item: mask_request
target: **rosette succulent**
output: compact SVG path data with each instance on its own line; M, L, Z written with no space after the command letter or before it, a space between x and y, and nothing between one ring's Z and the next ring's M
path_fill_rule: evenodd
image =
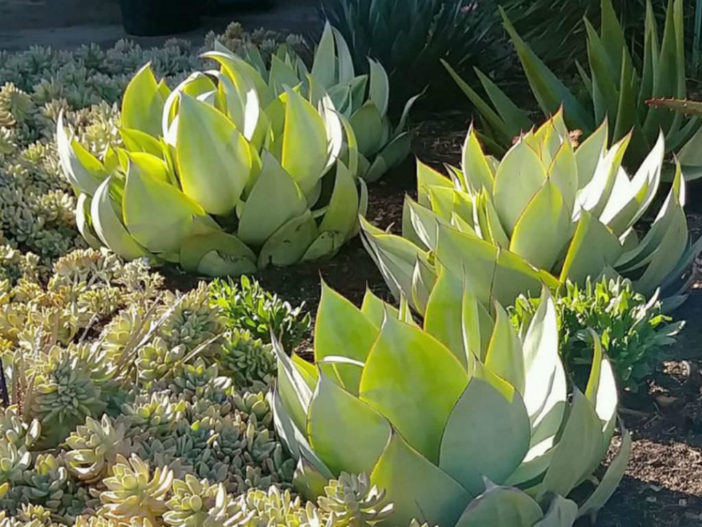
M141 69L129 84L123 96L120 132L125 148L108 148L99 160L73 138L59 118L57 140L63 172L78 194L76 217L79 230L89 244L106 246L127 260L146 258L180 264L185 270L207 275L242 274L270 264L282 266L333 255L357 230L357 215L364 212L366 197L356 189L357 156L354 148L344 148L345 134L350 144L356 143L348 126L338 117L328 96L315 107L291 87L275 95L256 70L242 59L224 50L204 54L221 65L221 70L193 74L172 91L161 81L157 81L149 65Z
M380 178L390 169L402 162L410 154L411 134L407 129L409 114L418 96L414 96L407 101L397 125L393 125L388 115L390 100L390 85L387 72L379 62L369 58L369 74L357 75L349 46L340 32L327 23L316 50L312 66L309 70L303 60L287 46L282 47L271 59L270 68L265 68L255 55L249 55L248 59L266 78L269 86L276 94L283 93L289 86L299 86L302 92L315 105L320 104L324 96L328 96L332 102L335 110L347 119L354 133L354 143L347 143L349 148L357 149L359 154L359 175L368 182L374 182Z
M367 292L361 310L324 286L315 330L314 365L294 355L290 359L278 345L279 381L273 396L276 430L298 461L295 486L307 496L320 496L326 480L343 472L370 474L370 484L384 490L394 507L393 525L408 525L413 519L433 525L466 527L571 526L578 517L594 513L607 501L624 472L631 444L630 436L624 432L622 446L600 481L592 473L608 450L616 422L617 392L611 368L596 338L593 347L593 364L585 392L570 390L559 358L557 321L554 303L544 289L544 300L523 338L513 329L506 311L497 303L485 308L466 287L466 280L443 269L432 294L422 326L413 321L405 308L398 311Z
M419 162L418 169L418 202L406 198L402 238L383 232L364 221L365 243L394 294L405 296L418 311L424 312L435 279L437 261L459 274L464 270L467 282L481 301L487 302L491 295L508 306L522 293L539 294L542 282L553 289L567 281L582 283L589 277L621 275L631 279L636 290L646 295L661 287L667 289L670 309L685 299L677 293L687 286L676 282L702 247L701 242L690 245L685 212L685 185L678 167L672 187L647 233L639 232L637 222L650 210L659 187L665 147L662 135L632 178L621 165L630 139L630 135L609 147L607 122L579 146L574 145L560 112L538 129L523 135L501 160L485 155L475 129L470 130L464 146L461 169L450 167L448 178Z

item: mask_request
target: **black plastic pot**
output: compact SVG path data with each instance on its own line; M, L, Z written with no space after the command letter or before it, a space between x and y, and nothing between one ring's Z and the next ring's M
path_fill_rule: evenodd
M194 29L199 25L201 12L203 8L203 0L120 0L123 24L126 32L131 35L144 36L165 35L184 32Z

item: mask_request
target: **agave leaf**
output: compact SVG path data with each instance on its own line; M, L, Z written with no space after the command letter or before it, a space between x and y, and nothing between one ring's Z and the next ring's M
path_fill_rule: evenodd
M305 456L301 456L298 461L293 477L293 485L297 491L307 500L312 501L324 494L324 490L328 483L334 476L327 468L324 472L318 468L318 464L310 462ZM318 461L319 465L323 462Z
M578 505L573 501L560 496L554 496L546 513L542 519L533 526L536 527L561 527L573 525L578 515Z
M629 181L627 176L616 180L610 198L600 216L600 220L614 232L620 235L637 222L648 208L657 193L660 181L665 150L665 140L663 134L661 133L656 144L640 167L633 179Z
M594 347L593 357L590 375L585 394L593 406L602 423L602 428L604 437L597 462L606 454L613 434L616 421L618 399L616 383L610 362L604 356L599 336L591 330L591 335ZM595 464L591 470L597 469Z
M628 53L628 47L625 39L624 32L618 19L616 13L610 0L602 0L601 5L601 41L604 47L605 52L611 67L612 72L617 72L621 71L623 61L632 60ZM627 55L622 58L622 51Z
M460 483L473 496L477 496L484 491L483 476L493 481L504 481L520 463L528 450L530 441L530 429L529 418L521 398L516 390L498 380L502 385L499 391L488 380L476 376L470 380L467 387L456 404L448 420L441 443L439 466ZM480 455L466 455L467 452L480 452ZM499 414L499 419L492 418Z
M489 303L494 299L503 304L509 304L522 292L535 290L540 292L542 277L521 258L506 251L501 251L493 245L474 236L461 233L450 228L439 227L439 239L436 250L436 257L444 265L452 270L465 269L466 277L466 284L480 302Z
M319 85L325 89L329 88L337 83L335 38L331 25L327 21L322 35L316 49L313 64L311 71L311 75Z
M263 245L281 226L294 217L301 216L307 209L307 202L299 187L285 171L277 160L267 152L263 152L263 168L241 210L239 221L238 236L244 243L256 246Z
M340 355L364 363L379 331L379 322L375 323L367 317L351 303L322 282L322 292L320 304L317 314L315 325L314 354L316 363L322 363L328 355ZM362 371L353 366L347 367L321 365L321 369L330 379L334 379L339 385L352 394L357 395Z
M578 168L578 183L577 188L582 189L590 182L601 159L606 152L609 132L608 127L608 122L606 119L576 150L575 155Z
M555 435L558 431L564 410L567 397L567 386L565 374L559 355L558 341L559 337L557 316L555 306L547 288L543 289L539 306L530 323L523 341L525 380L524 402L531 420L535 432L550 419L556 424L545 433L540 434L542 438Z
M394 432L371 475L371 483L386 490L388 499L397 508L392 520L399 525L408 525L413 519L417 518L431 525L454 525L469 496L462 486L405 442L400 433Z
M441 62L456 83L474 105L493 133L497 138L497 143L502 144L510 144L513 138L521 133L521 129L516 129L513 123L507 123L493 110L489 103L479 96L477 92L470 87L447 62L441 59ZM487 92L487 87L484 87Z
M180 251L180 265L187 271L209 276L237 275L251 273L255 273L257 269L255 253L240 240L234 236L223 232L216 231L190 236L184 239Z
M608 118L613 120L618 117L617 112L619 97L619 86L617 82L621 68L615 65L621 62L621 55L613 62L605 43L600 38L590 22L586 19L585 24L587 32L588 57L592 76L594 93L595 115L598 121Z
M91 217L96 234L102 243L124 259L131 260L145 256L149 253L135 241L122 222L119 205L114 203L110 195L110 186L112 182L112 177L108 177L97 189L91 203Z
M64 174L72 186L91 196L95 193L98 187L107 175L102 163L85 149L76 139L69 139L63 120L63 113L59 113L56 134L57 149L61 166Z
M272 265L280 267L290 265L299 262L310 245L318 235L317 225L310 211L306 210L303 214L291 219L280 227L266 242L261 249L258 263L260 268Z
M523 394L525 389L525 365L519 338L505 310L499 303L495 303L495 325L488 346L484 362L487 369L491 372L507 382L516 389L519 394Z
M540 269L551 270L557 261L571 234L571 225L569 212L564 202L563 197L557 186L550 179L543 186L532 198L514 227L509 249L516 254L520 255L533 265Z
M290 66L274 55L271 59L271 64L269 74L268 84L272 88L275 95L277 96L289 89L296 87L300 82L297 72Z
M353 177L345 165L340 160L337 164L336 178L334 188L324 217L319 227L320 232L331 232L338 233L344 239L352 234L358 221L359 201L359 197Z
M289 90L281 96L285 108L281 155L280 159L282 167L289 173L298 184L305 195L309 195L323 175L327 160L327 138L326 127L323 119L313 106L300 95Z
M211 77L201 72L195 72L179 84L169 95L165 102L162 114L162 133L168 143L175 145L175 141L176 137L179 119L178 115L180 103L182 96L186 95L213 106L217 101L217 95L218 89ZM211 101L205 99L212 99Z
M204 210L175 187L141 168L138 164L131 162L127 174L122 207L123 211L124 223L136 242L152 252L170 254L179 250L183 239L188 235L193 225L193 217L205 215Z
M432 462L438 461L441 436L450 412L467 384L468 376L458 359L440 342L418 328L392 318L386 318L379 335L367 358L359 389L360 399L389 419L394 428L408 440L411 446ZM437 378L442 379L442 390L434 390L434 383ZM403 371L402 377L392 374L397 371ZM392 377L393 383L387 383Z
M252 172L252 152L246 140L231 121L222 113L209 105L184 94L181 97L176 145L176 161L183 192L202 206L207 213L224 215L228 213L236 206Z
M525 141L521 140L508 151L498 167L494 181L493 193L495 207L505 230L510 237L524 209L532 198L542 187L546 180L546 169L536 153Z
M360 474L370 474L384 450L392 433L391 426L385 418L359 399L322 374L310 404L307 423L307 432L311 446L333 473L346 472Z
M412 278L414 273L415 263L418 259L425 261L427 257L422 249L404 238L388 234L378 229L361 217L360 222L364 234L362 240L368 251L386 280L393 294L399 299L400 296L410 296L412 289Z
M419 204L425 207L431 207L429 189L436 186L449 188L453 188L452 181L434 169L418 160L417 163L417 191Z
M548 492L565 496L589 474L596 457L598 462L603 438L600 421L591 404L588 400L579 390L575 389L571 409L561 436L556 446L548 468L545 473L543 481L539 485L539 496L544 497Z
M550 165L547 170L548 177L558 188L563 198L563 203L569 218L572 217L578 186L578 171L577 160L572 146L570 141L566 140L559 146L554 155Z
M494 323L492 318L483 304L477 301L473 294L471 294L464 280L461 289L462 294L461 305L461 327L463 346L468 361L475 357L482 361L485 359L489 343L489 339L483 336L492 335Z
M229 52L217 51L205 53L201 57L214 60L221 65L223 73L228 76L237 88L240 93L248 93L251 89L255 89L263 107L267 106L275 99L272 91L256 69L244 60Z
M463 313L453 308L462 301L463 289L461 281L447 269L441 268L427 303L427 307L424 317L424 330L445 345L456 357L468 372L473 371L469 366L473 361L472 353L466 353L463 330L464 326ZM480 340L479 333L476 339Z
M131 152L144 152L161 158L163 154L163 149L159 140L148 134L135 129L120 128L119 132L126 149Z
M163 88L158 83L155 77L150 62L140 69L127 86L123 95L121 113L121 123L124 128L135 129L155 137L160 136L162 115L166 99Z
M368 100L362 107L351 116L350 123L355 133L358 144L359 152L367 158L376 154L382 147L384 142L383 131L384 125L382 115L374 103Z
M561 271L560 280L563 284L568 280L578 283L583 283L588 276L593 276L606 267L614 264L622 253L623 249L617 238L609 228L587 211L581 210L580 217L570 244Z
M616 119L614 131L614 137L623 137L630 129L634 128L634 144L641 143L641 150L647 150L648 146L640 130L640 125L637 114L638 110L636 97L639 90L637 75L629 55L626 51L623 51L623 66L621 70L619 93L619 98L616 113Z
M599 217L609 200L627 148L631 138L630 134L621 140L616 144L599 160L592 178L585 187L580 187L576 200L576 210L583 209L591 212L595 217Z
M389 170L395 167L407 158L411 150L412 135L408 132L403 132L395 137L378 152L369 169L362 177L370 183L377 181Z
M472 501L456 523L456 527L482 527L486 526L505 527L532 527L543 515L538 503L527 494L516 488L508 487L500 487L487 482L485 492Z
M353 81L355 77L355 72L352 55L348 46L340 31L333 27L332 28L334 36L334 41L336 46L337 62L338 71L337 72L337 79L340 84L348 83Z
M379 328L382 324L386 316L391 316L399 319L399 313L397 309L384 302L369 289L366 289L361 307L361 311L365 316L375 327Z
M598 510L602 508L612 495L618 486L625 472L631 454L632 444L632 439L630 433L624 429L622 436L622 442L619 451L612 460L603 477L599 484L590 496L580 508L577 516L594 515Z
M580 129L587 132L593 129L592 119L585 108L579 103L575 97L560 80L538 57L521 38L505 14L504 10L500 7L500 12L504 21L504 25L514 44L526 75L533 92L544 113L549 116L556 113L562 105L565 111L565 119L571 129Z
M482 85L495 108L502 119L506 123L508 132L515 138L523 132L528 130L532 127L532 123L526 112L521 109L493 82L484 74L480 70L476 69L475 71Z
M489 165L478 138L477 133L473 125L471 125L465 142L462 151L462 163L463 185L466 190L472 193L480 193L483 188L489 190L493 189L494 179L494 175Z
M91 204L91 198L82 192L77 199L75 214L77 227L79 231L90 247L97 249L103 245L94 230L90 214Z
M306 431L307 416L313 393L307 384L303 375L282 348L282 346L276 337L272 335L273 350L278 362L278 381L276 385L276 394L285 410L279 413L283 416L290 418L286 437L291 431L302 436L305 441L295 441L299 447L308 441L303 431ZM296 428L299 432L295 432L292 428Z
M386 116L389 104L390 90L390 85L387 73L380 63L369 58L370 76L369 98L378 110L381 116Z

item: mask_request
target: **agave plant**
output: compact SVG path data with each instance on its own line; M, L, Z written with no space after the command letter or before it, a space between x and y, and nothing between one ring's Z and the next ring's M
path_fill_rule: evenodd
M355 66L361 71L368 71L368 57L376 58L389 72L393 93L402 94L401 100L421 91L431 83L428 95L434 104L440 104L446 77L439 64L440 57L448 60L464 72L477 65L490 71L502 72L508 63L505 43L495 35L499 21L493 0L322 0L323 15L338 29L348 43Z
M430 299L422 327L413 322L406 309L396 310L367 292L361 310L325 286L315 327L314 366L295 355L290 359L278 345L279 381L273 397L277 432L298 460L295 486L306 495L320 495L324 480L344 471L370 474L370 483L385 490L394 507L393 525L408 525L413 518L430 525L511 527L544 525L571 526L577 517L597 512L615 489L625 469L632 441L625 432L621 449L600 482L591 476L608 449L616 422L617 392L610 365L595 338L592 368L585 393L574 388L570 399L566 379L559 357L555 306L545 289L544 300L523 339L518 336L502 306L484 307L469 290L465 279L443 268ZM575 494L586 498L577 504Z
M411 136L407 128L409 113L418 97L414 96L407 101L397 126L393 126L388 114L390 103L390 85L387 72L379 62L368 58L369 73L361 75L356 74L349 46L340 32L327 23L314 55L313 65L309 70L304 61L289 46L282 46L276 54L272 56L269 68L254 50L247 55L247 59L267 81L274 94L284 93L290 86L297 86L313 105L319 105L325 96L329 97L336 111L347 118L357 141L352 147L359 151L359 175L369 182L376 181L392 168L404 160L410 154Z
M276 97L255 70L240 57L221 51L206 55L220 63L221 71L193 74L173 91L156 79L149 65L141 69L129 84L123 97L120 133L125 147L108 149L100 160L89 153L80 143L70 137L60 118L56 135L63 172L79 195L76 213L79 231L91 245L105 245L127 260L144 257L179 264L186 270L208 275L242 274L270 264L281 266L333 255L357 230L357 215L364 212L366 198L362 183L360 196L356 182L357 161L354 148L347 148L341 161L345 127L325 97L316 108L291 88ZM349 144L355 144L350 127L346 126Z
M553 67L564 68L572 67L574 60L585 58L587 53L586 44L581 38L586 29L582 23L583 18L595 19L600 16L600 0L573 0L569 2L562 2L558 0L498 0L516 29L523 38L544 61ZM612 3L621 23L627 39L631 44L636 56L641 56L646 13L646 0L613 0ZM684 0L685 25L691 24L693 20L696 0ZM651 4L657 21L665 21L666 7L665 3L657 0ZM686 44L693 45L691 39Z
M589 64L589 71L578 64L582 85L575 94L552 72L524 41L503 11L505 27L516 49L533 94L545 116L554 115L562 105L568 127L580 130L586 138L595 132L605 118L612 124L609 133L611 141L618 141L633 131L626 162L632 165L641 163L656 142L660 129L665 133L667 153L676 152L687 181L702 176L702 166L696 158L702 136L700 121L672 115L668 112L647 106L645 102L652 98L668 97L683 98L686 94L683 0L669 0L662 40L658 37L657 23L650 0L647 4L643 60L639 61L627 46L624 32L610 0L601 0L601 25L599 34L586 18L585 23ZM484 74L478 72L483 87L489 98L489 103L463 81L449 65L445 64L449 71L475 106L484 126L484 137L495 151L505 151L512 143L512 139L533 126L530 117Z
M670 192L648 232L641 238L633 226L649 209L659 188L665 147L662 135L632 179L621 166L631 136L609 147L607 122L578 147L574 146L560 112L541 127L522 136L500 161L485 155L474 128L470 130L464 146L462 169L450 168L450 180L422 163L418 164L418 202L406 198L402 238L382 231L364 221L365 244L396 297L405 296L417 310L424 313L435 279L437 261L458 273L463 269L471 287L483 303L493 296L510 306L520 293L538 295L542 282L553 289L569 280L580 285L590 277L621 275L630 278L638 291L648 295L661 286L674 291L668 299L670 309L685 299L673 289L685 269L702 247L702 241L690 246L684 209L685 189L679 166Z

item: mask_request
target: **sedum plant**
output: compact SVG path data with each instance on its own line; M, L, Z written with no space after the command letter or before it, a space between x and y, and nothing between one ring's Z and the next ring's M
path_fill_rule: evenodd
M589 350L592 345L591 330L596 332L622 386L635 392L655 370L660 361L664 349L675 342L675 335L684 327L684 322L674 322L671 317L663 313L662 304L655 293L650 300L634 290L630 281L619 279L604 279L597 281L588 279L583 286L567 282L555 302L559 320L559 329L562 358L568 369L578 381L584 379L591 362ZM512 311L513 322L519 327L526 327L540 305L541 299L520 296Z
M670 97L681 98L686 96L683 0L669 0L663 33L660 40L658 26L650 0L647 4L643 58L639 61L627 45L623 30L610 0L602 0L600 33L586 20L589 70L578 64L581 83L578 91L571 91L542 61L521 38L508 18L504 16L505 26L517 51L532 92L545 116L554 115L562 105L565 121L570 128L580 130L586 138L595 133L606 118L612 125L609 131L610 140L618 141L631 132L631 144L626 160L629 165L641 164L655 144L660 130L666 135L666 153L675 153L687 180L696 179L702 174L698 160L698 144L702 135L699 121L672 115L664 110L648 107L646 101L653 98ZM508 149L514 137L532 126L532 121L527 113L520 109L487 76L478 73L489 100L483 98L462 80L447 63L448 69L479 112L485 138L496 151Z
M346 147L359 151L359 175L368 182L377 181L389 170L403 161L410 153L411 135L407 128L410 111L418 98L416 94L406 102L398 123L394 126L389 116L391 87L387 72L382 65L371 58L367 58L369 69L368 74L357 75L348 43L339 31L327 23L315 52L311 69L291 47L283 46L271 59L270 68L266 67L257 54L250 54L246 57L262 74L275 94L283 93L288 86L299 86L303 94L315 105L322 103L324 96L328 96L337 112L345 117L354 133L355 141Z
M483 303L494 297L507 306L523 293L538 295L542 283L553 289L569 280L582 285L588 277L621 275L630 278L636 291L649 295L659 287L666 288L669 309L683 302L679 278L701 249L700 241L690 246L685 213L685 186L679 166L672 187L647 233L636 231L637 221L650 209L659 187L665 148L662 136L632 178L621 165L631 139L630 135L610 146L606 122L580 146L574 145L560 112L538 129L523 135L501 160L485 155L475 129L470 130L464 146L461 169L450 167L448 178L420 163L418 169L418 202L406 198L402 238L380 230L364 222L365 244L395 296L405 296L420 313L424 312L435 281L438 261L456 273L464 271L470 287Z
M571 392L558 354L558 333L555 307L547 292L525 335L520 337L510 323L507 312L497 303L488 309L467 289L467 280L442 269L421 326L414 322L404 307L399 312L367 292L361 310L324 286L315 330L314 365L294 355L291 359L277 346L279 378L273 400L277 432L298 461L295 488L310 496L320 495L324 480L345 471L370 474L370 483L385 490L394 507L393 524L406 525L413 519L439 526L571 526L578 517L595 513L607 500L623 475L632 442L626 432L619 452L600 481L591 474L609 448L616 421L617 394L612 369L595 337L591 370L585 393L573 388Z
M345 165L340 158L345 128L329 104L316 108L291 88L276 97L253 68L235 55L221 51L205 55L220 62L222 70L208 74L195 73L171 92L163 81L157 82L149 65L143 67L128 86L123 99L120 132L126 148L108 149L100 159L92 155L77 141L71 138L59 119L57 141L64 174L78 193L77 223L82 235L91 245L105 245L125 259L147 258L180 264L185 270L207 275L239 274L253 272L270 264L281 266L333 255L345 241L356 233L357 215L364 210L366 199L357 193L355 154L349 150Z

